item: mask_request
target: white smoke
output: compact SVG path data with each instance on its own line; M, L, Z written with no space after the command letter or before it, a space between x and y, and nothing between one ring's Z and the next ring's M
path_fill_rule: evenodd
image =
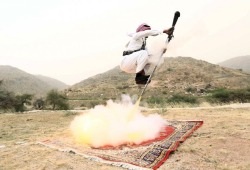
M96 106L88 111L88 112L76 117L71 123L70 129L71 129L73 135L77 142L95 147L100 147L108 145L117 146L124 144L139 144L145 141L150 140L156 138L163 129L167 122L157 114L151 114L147 116L144 116L136 105L133 104L131 98L127 95L122 95L122 102L114 102L111 100L107 101L107 105L100 105Z

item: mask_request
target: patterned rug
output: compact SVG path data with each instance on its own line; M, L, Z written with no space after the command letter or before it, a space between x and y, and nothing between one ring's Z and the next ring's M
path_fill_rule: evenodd
M164 133L163 131L160 136L153 140L147 141L139 145L131 144L120 146L115 148L111 146L107 146L100 148L93 148L86 146L80 145L75 143L72 137L61 137L54 139L48 139L38 143L48 147L58 149L59 151L68 152L81 155L89 159L121 167L129 169L141 170L146 169L156 169L160 167L168 158L170 153L176 150L180 143L185 141L187 137L188 137L203 124L203 121L167 121L171 124L167 126L166 125Z

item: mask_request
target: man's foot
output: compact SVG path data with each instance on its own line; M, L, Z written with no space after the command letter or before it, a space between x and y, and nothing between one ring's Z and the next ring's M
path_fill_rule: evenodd
M146 84L148 80L148 78L151 76L149 75L142 75L141 73L137 73L135 78L136 84ZM151 79L149 82L150 84Z
M147 80L143 81L136 81L136 84L140 85L144 85L147 84ZM150 79L150 81L151 81L151 80ZM150 82L149 81L149 83L150 83Z

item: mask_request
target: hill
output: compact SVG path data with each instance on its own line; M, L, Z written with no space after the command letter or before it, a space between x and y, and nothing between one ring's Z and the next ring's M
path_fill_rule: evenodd
M229 68L238 69L243 71L246 72L250 73L250 55L246 55L248 56L243 56L235 57L225 61L218 63L218 65Z
M236 89L249 87L250 81L250 74L241 72L240 70L226 68L200 60L198 60L188 57L179 57L175 58L169 57L164 59L164 63L157 69L155 74L145 93L144 98L157 97L157 98L168 97L177 93L191 93L198 96L203 94L205 91L220 88ZM65 90L66 95L70 98L76 100L102 100L104 101L108 99L120 99L121 94L139 95L142 89L137 86L134 81L134 74L128 74L121 71L118 66L104 73L92 77L82 81Z
M47 77L48 76L39 75L35 75L36 77L44 82L45 82L50 86L59 90L62 90L68 88L69 86L62 82L53 78Z
M49 90L54 89L63 89L63 84L65 89L66 87L67 89L67 85L54 79L49 78L44 76L36 76L25 72L17 68L11 66L1 65L0 68L0 80L3 80L2 88L9 91L13 92L17 94L25 94L23 93L33 94L36 96L44 96Z

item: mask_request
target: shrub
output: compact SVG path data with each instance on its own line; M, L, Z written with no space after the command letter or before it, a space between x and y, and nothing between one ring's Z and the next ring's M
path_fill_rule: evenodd
M187 92L193 93L196 92L196 89L191 87L188 87L184 90Z
M151 97L146 100L148 102L146 103L153 104L160 104L165 103L165 100L162 98L155 97Z
M96 106L101 104L100 101L96 100L94 100L90 102L88 107L93 108Z
M163 91L162 94L167 95L165 94L169 94L165 91Z
M193 96L189 96L177 94L174 95L169 99L168 100L169 103L187 103L194 104L198 103L198 102L197 98Z
M67 111L66 111L64 115L65 117L77 115L77 112Z
M229 97L229 93L230 93L228 90L224 89L217 89L213 91L212 90L212 95L208 97L210 102L214 103L215 102L219 102L226 103L230 101Z
M30 105L33 96L29 94L15 95L14 93L6 91L0 91L0 110L13 110L17 112L21 112L25 111L25 104L28 105Z
M13 109L13 107L15 103L16 100L15 97L14 93L6 91L0 91L0 110L4 110Z
M223 103L236 102L240 102L244 103L245 102L249 102L250 100L250 89L248 88L246 89L239 89L235 90L223 89L218 89L211 92L211 96L208 96L207 99L209 102L214 103L219 102Z
M52 104L52 109L55 110L68 110L69 108L69 106L66 100L66 97L58 92L57 90L51 90L47 95L46 100L51 106Z
M172 70L173 72L173 68L168 68L167 71L171 72Z
M16 99L14 106L16 112L21 112L25 111L26 107L25 109L25 104L28 105L32 104L31 103L31 101L33 97L33 95L29 94L21 94L23 95L18 95L14 98Z
M44 108L45 102L42 98L38 98L40 99L36 99L33 103L34 108L40 110Z

